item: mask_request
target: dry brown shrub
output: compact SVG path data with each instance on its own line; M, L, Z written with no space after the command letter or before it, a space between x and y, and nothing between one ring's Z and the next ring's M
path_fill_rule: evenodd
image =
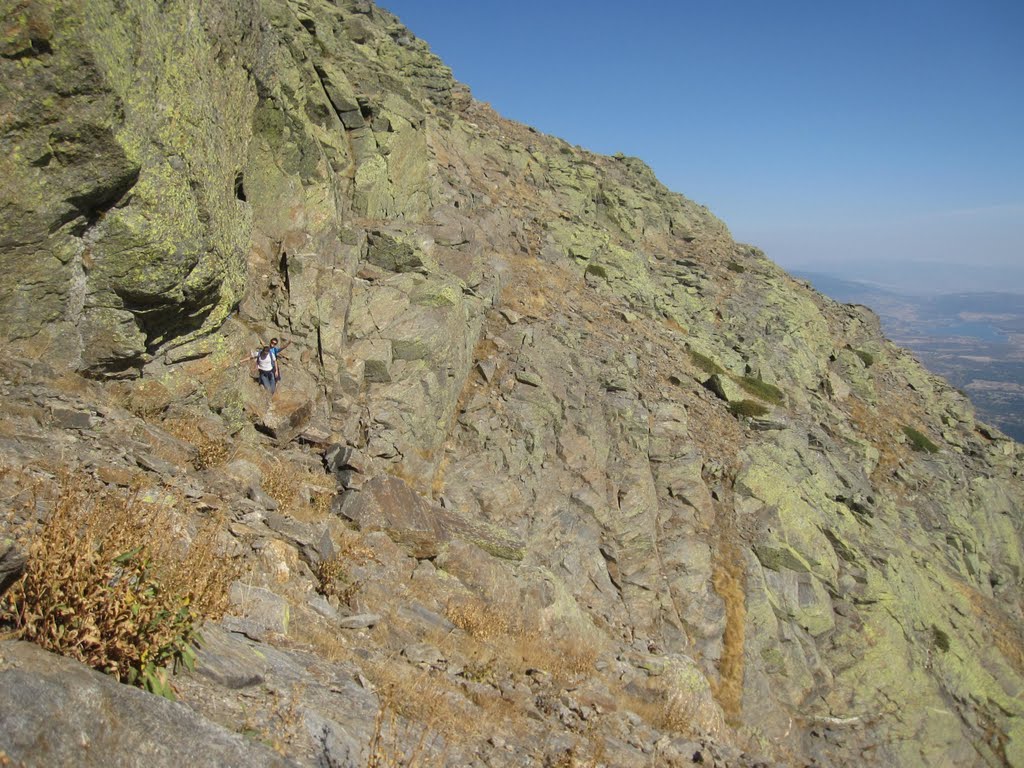
M697 704L681 691L659 691L650 698L644 698L624 693L619 697L623 707L637 714L646 722L660 731L688 736L694 734L693 719L697 709Z
M515 630L517 622L505 608L493 606L478 598L468 598L449 602L446 608L447 619L475 639L484 641L507 637Z
M280 510L298 519L310 522L321 520L328 514L335 492L327 476L322 471L312 472L308 467L281 458L261 457L254 460L261 472L261 488L278 503Z
M579 636L553 636L551 632L528 624L507 605L494 605L475 597L450 601L445 610L448 619L475 640L487 646L494 656L493 663L517 672L533 669L543 670L559 680L568 680L591 671L598 656L598 648L587 639Z
M352 599L361 587L361 582L352 578L349 569L349 562L344 558L337 555L319 563L314 571L318 582L317 591L325 597L334 597L344 604L349 604Z
M353 578L350 570L351 566L361 566L376 559L373 549L367 546L357 534L348 533L339 540L334 555L316 564L315 573L318 581L317 592L326 597L335 597L344 604L348 604L361 587L361 582Z
M313 493L310 505L314 514L321 518L326 518L330 513L331 508L336 492L332 490L317 491Z
M163 421L163 428L171 435L195 447L196 451L191 463L197 471L222 465L229 459L231 452L230 444L224 439L213 437L206 433L195 420L186 418L176 418Z
M282 510L288 510L294 508L300 492L300 485L297 481L297 474L280 467L275 467L269 471L263 471L261 482L262 489L277 502Z
M167 670L180 664L191 666L194 660L193 643L199 639L197 629L204 620L221 616L227 604L227 588L237 573L234 563L218 554L215 533L220 523L212 520L197 533L185 551L170 535L176 522L171 497L154 503L143 500L139 492L105 488L84 475L60 477L59 492L52 511L41 530L31 541L26 571L0 602L0 621L21 638L162 695L173 698Z
M551 637L536 631L524 633L516 639L515 648L524 668L533 668L546 671L559 681L568 681L592 672L598 657L598 649L589 640L580 637L568 638Z

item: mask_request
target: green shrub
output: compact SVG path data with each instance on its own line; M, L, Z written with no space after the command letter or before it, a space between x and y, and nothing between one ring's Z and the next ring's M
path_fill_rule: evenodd
M784 398L784 394L781 389L758 378L747 376L735 378L738 385L747 392L767 402L778 404L782 402Z
M937 453L939 450L938 446L922 433L914 428L909 426L904 426L903 431L905 435L910 442L913 450L920 452L933 453Z
M869 352L863 350L853 349L854 353L859 357L866 367L870 367L874 364L874 359L873 355Z
M87 478L68 476L62 479L54 509L31 545L25 573L0 600L0 625L13 630L14 635L168 698L174 697L169 680L169 668L194 665L193 643L200 641L197 629L206 618L217 618L227 605L227 587L235 574L234 565L215 551L216 536L213 529L199 531L186 555L181 553L167 533L172 527L168 509L141 501L136 493L110 490L89 482Z
M756 417L763 416L768 413L768 408L758 402L750 400L734 401L729 403L729 409L735 416Z
M932 640L935 647L944 653L948 652L950 649L950 639L949 635L935 625L932 625Z
M698 368L709 374L724 374L725 370L716 362L711 358L695 350L690 349L689 355L693 364Z

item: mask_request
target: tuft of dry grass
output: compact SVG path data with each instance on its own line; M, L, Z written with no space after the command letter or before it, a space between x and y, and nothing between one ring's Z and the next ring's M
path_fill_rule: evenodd
M327 597L334 596L344 603L348 603L361 586L360 582L353 579L349 569L354 565L360 566L377 559L373 549L365 545L359 536L353 533L348 533L339 542L335 554L317 565L315 572L318 582L318 592Z
M746 612L745 575L742 559L734 543L726 538L721 544L718 556L713 564L712 585L725 606L726 622L723 638L723 650L719 665L720 678L717 684L712 684L714 693L727 717L737 720L741 711L743 686Z
M334 494L333 486L328 487L328 477L321 472L311 472L309 468L284 459L266 457L252 459L258 466L261 473L261 488L279 504L279 509L297 519L309 522L321 520L329 514Z
M173 698L167 669L194 664L193 642L199 640L198 628L204 620L221 616L227 605L227 587L237 574L235 564L217 552L216 521L208 523L185 550L168 535L176 523L168 499L155 503L145 502L139 492L105 488L83 475L60 477L58 494L50 515L29 546L26 572L0 600L0 623L13 630L14 635L156 693Z
M383 704L382 709L392 710L396 715L436 733L446 740L464 743L478 738L494 725L481 718L479 709L444 675L417 669L390 659L363 666L367 676L373 683Z
M153 379L145 379L136 383L123 382L111 388L115 402L124 407L143 420L153 423L170 405L174 399L168 388L158 381Z
M569 680L592 671L598 655L596 646L585 638L556 636L528 624L507 605L494 605L473 597L450 601L446 608L446 615L451 622L490 650L493 659L488 661L489 665L503 666L510 671L521 672L531 669L538 669L548 673L558 680Z
M656 698L649 700L623 694L624 706L638 715L644 720L659 731L689 736L694 732L693 722L697 709L697 704L682 691L663 691Z
M193 446L197 450L191 462L195 469L200 471L209 468L220 466L227 461L231 453L231 448L228 441L210 436L195 420L184 418L166 419L162 426L168 433Z
M430 738L430 730L421 727L417 735L410 724L401 725L394 706L383 701L374 721L374 728L368 748L367 768L424 768L435 765L444 766L443 755L431 756L431 752L435 739Z
M515 626L516 632L521 632L516 618L512 617L507 609L493 606L477 598L450 601L446 608L447 618L456 626L463 630L474 639L486 641L509 636Z

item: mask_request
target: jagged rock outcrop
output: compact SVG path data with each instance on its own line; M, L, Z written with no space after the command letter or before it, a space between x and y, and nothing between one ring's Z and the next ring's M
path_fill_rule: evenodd
M753 753L784 764L1024 765L1021 446L977 422L966 399L887 341L869 310L834 304L741 243L705 208L665 189L639 159L598 156L500 117L470 94L408 29L366 0L230 0L220 3L8 0L0 52L3 152L0 197L0 310L10 362L0 442L6 464L38 471L58 449L102 482L127 486L143 476L229 518L225 536L253 567L197 673L179 680L181 699L209 719L241 730L244 705L272 717L285 695L303 715L279 746L298 762L358 760L386 691L404 704L394 738L473 765L544 764L568 757L608 765L754 763ZM237 362L272 334L289 339L280 393L270 402ZM204 445L180 425L197 423L231 460L207 461ZM911 429L939 450L916 451ZM9 527L32 517L18 506ZM331 711L351 707L343 728ZM321 566L343 562L343 578ZM333 505L309 502L337 492Z

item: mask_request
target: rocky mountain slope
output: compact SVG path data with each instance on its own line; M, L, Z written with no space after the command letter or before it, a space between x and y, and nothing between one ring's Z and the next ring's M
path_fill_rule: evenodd
M152 534L189 543L204 520L220 519L223 548L244 564L226 617L206 627L197 670L174 678L178 704L140 693L15 641L0 643L0 754L19 764L180 764L183 742L194 764L685 765L1024 765L1023 448L975 419L969 401L886 340L868 310L833 303L733 238L707 209L664 188L639 159L596 155L503 118L475 100L415 35L367 0L3 0L0 42L0 252L4 374L0 434L4 519L0 576L17 574L26 531L48 514L60 475L175 502L179 525ZM269 399L241 362L262 338L289 339L279 392Z

